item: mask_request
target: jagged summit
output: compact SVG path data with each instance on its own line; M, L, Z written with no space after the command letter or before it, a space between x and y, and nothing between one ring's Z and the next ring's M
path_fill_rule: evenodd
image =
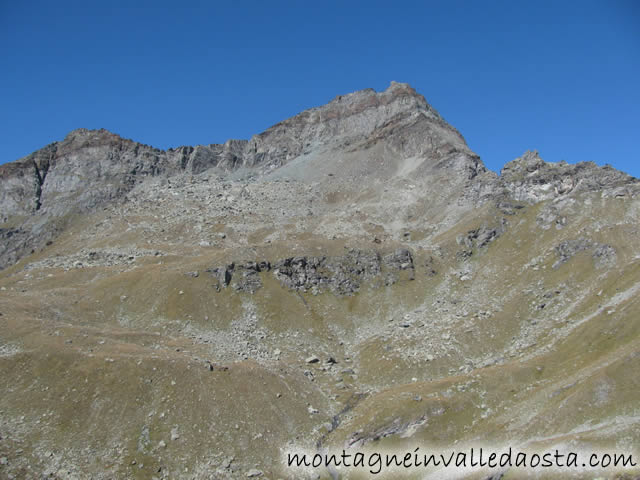
M397 101L404 106L404 110L422 110L427 111L435 117L440 118L439 114L427 103L426 99L407 83L401 83L392 81L387 89L378 92L371 88L369 88L343 95L339 95L326 105L310 110L321 109L331 109L340 106L347 112L358 112L364 109L374 107L380 105L388 105Z

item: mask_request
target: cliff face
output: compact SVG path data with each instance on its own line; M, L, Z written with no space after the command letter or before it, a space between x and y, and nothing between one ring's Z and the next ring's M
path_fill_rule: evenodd
M63 141L54 143L16 162L0 166L0 198L3 203L5 215L29 215L38 212L44 214L63 215L74 210L88 211L110 200L118 199L135 185L146 177L159 176L170 176L186 169L198 171L215 165L224 152L224 148L195 147L183 147L174 151L166 152L122 138L105 130L92 131L81 129L71 132Z
M54 143L18 161L5 164L0 166L0 202L3 208L2 221L6 222L11 215L30 215L41 208L42 186L48 172L49 167L55 156L58 143Z

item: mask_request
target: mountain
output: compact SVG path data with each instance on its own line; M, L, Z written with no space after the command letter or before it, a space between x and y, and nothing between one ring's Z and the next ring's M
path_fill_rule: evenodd
M364 90L338 97L326 105L305 111L247 140L163 151L102 130L80 129L22 159L0 166L0 412L0 474L10 478L243 478L307 478L281 464L282 452L295 447L318 451L345 447L413 450L416 445L507 445L516 448L633 449L640 439L637 371L640 367L640 249L638 242L640 181L609 166L545 162L533 151L507 164L498 175L488 170L462 137L410 85L393 82L385 91ZM496 471L451 473L448 478L523 478L522 471L505 468ZM308 477L338 478L334 470L317 470ZM557 478L584 478L585 472L563 472Z

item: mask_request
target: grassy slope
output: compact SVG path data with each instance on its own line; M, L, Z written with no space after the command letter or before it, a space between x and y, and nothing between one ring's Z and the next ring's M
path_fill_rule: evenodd
M621 449L638 444L638 391L640 312L637 291L640 269L637 247L637 213L629 200L582 197L581 207L564 228L543 230L535 221L544 204L527 208L510 217L506 233L465 262L459 260L456 236L484 224L494 225L502 216L490 206L476 212L433 240L439 252L416 249L416 279L377 289L367 285L355 297L298 294L283 289L270 274L262 274L264 287L252 296L227 289L216 292L204 268L228 261L227 250L188 247L179 255L141 258L132 266L22 270L27 262L73 253L85 245L82 235L100 220L100 214L80 220L52 246L0 274L0 327L4 354L0 356L2 429L1 453L14 465L28 464L36 471L50 470L62 478L85 477L87 471L149 479L161 469L176 477L187 469L198 478L237 476L256 466L270 476L285 475L278 463L280 449L290 442L312 445L322 436L324 444L339 446L356 437L387 447L415 443L450 445L455 441L523 444L536 438L539 445L613 446ZM581 252L556 270L554 248L560 241L583 236L615 246L618 261L613 268L596 269L590 252ZM233 251L233 259L281 258L308 247L308 254L340 252L343 245L302 236L294 249L282 242ZM131 245L162 249L165 241L159 238L145 245L127 225L115 223L110 237L94 241L93 248ZM338 366L305 365L306 356L336 357ZM331 418L357 398L362 397L329 434ZM424 262L434 256L437 276L428 276ZM198 279L183 275L193 269L202 272ZM249 346L235 348L238 338L248 340ZM207 359L217 366L213 373L205 368ZM249 359L242 361L241 348L247 349ZM593 218L608 219L606 224L595 224ZM180 438L170 440L175 427Z

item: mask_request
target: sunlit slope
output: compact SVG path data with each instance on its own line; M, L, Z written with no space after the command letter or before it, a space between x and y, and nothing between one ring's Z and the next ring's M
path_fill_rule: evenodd
M292 444L307 447L357 445L391 447L421 443L449 446L456 442L550 446L569 443L578 447L628 449L638 444L639 307L640 268L638 204L630 198L604 198L598 193L584 193L567 202L522 203L509 210L490 202L459 217L451 228L444 221L436 232L420 229L420 210L408 235L364 228L373 217L366 210L349 225L362 236L317 234L325 219L312 218L272 237L267 223L244 236L220 220L210 226L217 243L183 242L194 218L166 225L162 233L149 229L152 208L139 210L139 216L119 217L113 209L70 219L71 227L50 245L0 274L0 305L3 438L0 448L17 478L32 471L52 472L56 478L87 478L87 470L106 477L194 476L198 478L243 478L253 468L271 478L288 477L279 462L281 450ZM260 271L261 287L252 293L221 286L210 269L233 262L270 261L302 255L340 257L351 248L387 254L403 247L412 251L414 272L396 271L393 283L380 276L365 278L354 295L291 290L272 271Z

